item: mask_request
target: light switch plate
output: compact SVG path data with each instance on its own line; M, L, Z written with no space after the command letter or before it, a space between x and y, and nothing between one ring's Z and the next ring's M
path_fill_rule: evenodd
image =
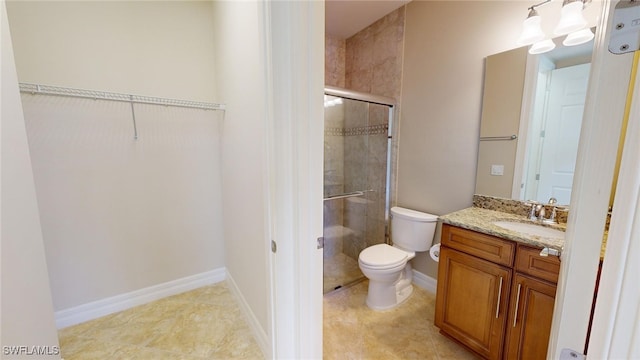
M502 176L504 173L504 165L491 165L491 175L496 176Z

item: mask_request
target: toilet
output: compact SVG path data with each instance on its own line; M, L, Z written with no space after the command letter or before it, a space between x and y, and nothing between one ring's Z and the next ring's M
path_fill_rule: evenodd
M359 268L369 280L369 284L366 303L369 308L376 310L386 310L394 308L407 300L413 291L412 282L412 268L408 262L415 257L415 252L421 252L428 251L432 243L434 235L438 217L434 215L399 207L392 207L391 212L391 226L393 246L385 244L379 244L368 247L359 254Z

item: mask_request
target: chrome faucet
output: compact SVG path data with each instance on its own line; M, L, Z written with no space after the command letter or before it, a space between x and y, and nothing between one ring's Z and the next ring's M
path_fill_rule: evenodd
M547 205L550 205L552 209L550 217L547 220L546 215L547 211L545 205L536 201L528 200L525 204L531 207L529 214L529 220L534 221L544 222L550 224L556 224L556 213L557 207L555 204L557 203L557 199L552 196L549 200Z
M535 207L537 215L537 220L539 221L543 221L545 220L546 210L543 204L537 204Z
M525 204L532 207L531 208L529 214L529 220L535 221L536 219L537 221L536 213L536 209L538 205L541 205L537 202L532 200L530 200L525 203Z
M556 219L556 215L557 207L555 204L557 204L557 200L555 197L551 197L548 202L548 204L552 206L552 210L551 215L548 219L541 218L543 219L541 220L547 223L553 224L557 223Z

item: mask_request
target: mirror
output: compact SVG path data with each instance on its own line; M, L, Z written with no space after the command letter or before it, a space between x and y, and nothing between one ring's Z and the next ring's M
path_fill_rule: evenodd
M569 204L581 125L588 82L593 42L571 47L563 47L560 39L556 39L557 48L547 54L529 55L527 46L486 57L483 101L475 192L479 194L524 200L531 199L546 203L552 197L556 198L559 204Z

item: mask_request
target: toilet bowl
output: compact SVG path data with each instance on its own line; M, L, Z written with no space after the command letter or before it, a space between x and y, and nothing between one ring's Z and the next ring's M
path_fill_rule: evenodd
M409 298L413 290L412 283L412 268L408 262L415 257L415 251L427 251L431 245L438 216L413 210L396 207L391 208L392 240L395 245L379 244L368 247L359 254L359 266L364 275L369 279L369 285L366 302L367 306L375 310L385 310L393 308L399 305Z

